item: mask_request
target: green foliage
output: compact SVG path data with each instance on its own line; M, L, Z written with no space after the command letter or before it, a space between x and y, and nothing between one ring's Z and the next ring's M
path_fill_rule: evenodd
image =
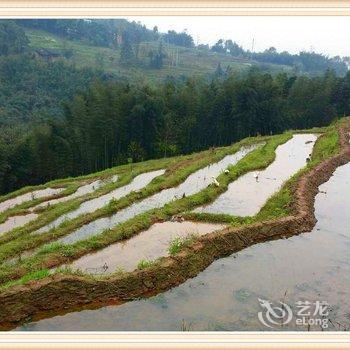
M111 47L119 46L115 36L123 31L126 32L130 39L130 43L137 43L141 41L149 41L156 40L159 36L153 31L149 30L145 27L135 22L129 22L124 19L91 19L87 20L83 19L17 19L16 23L24 27L44 30L64 38L76 41L80 41L94 46Z
M47 269L43 269L41 270L32 272L28 274L17 280L11 281L7 282L9 283L3 284L0 288L0 290L4 290L10 287L17 285L21 285L27 283L31 281L39 280L44 278L50 276L51 272Z
M76 94L72 101L66 105L64 116L61 120L38 123L28 131L5 129L0 135L0 164L0 191L4 193L25 185L41 183L57 177L73 176L96 171L127 162L130 157L133 162L170 155L184 154L215 146L223 146L252 135L267 135L279 133L287 129L302 129L329 124L339 114L350 114L350 90L345 89L350 79L350 74L343 78L337 78L329 72L323 77L292 77L282 74L275 77L253 69L248 75L238 78L230 74L208 83L201 80L189 79L183 85L168 81L155 89L148 86L130 85L119 82L109 83L94 82L86 92ZM339 90L344 92L334 100L335 92Z
M188 34L184 31L180 33L177 33L177 32L173 30L169 30L164 36L164 41L169 44L174 44L174 45L186 47L190 47L194 46L193 38Z
M153 265L154 265L155 262L154 261L142 259L142 260L139 261L137 265L137 268L141 270L144 269L145 269Z
M191 234L186 237L182 238L181 237L177 237L171 241L169 246L168 251L170 255L175 255L180 252L183 248L189 246L197 237L197 235L195 234Z
M76 92L83 89L91 83L93 79L97 79L102 77L102 73L86 68L82 69L78 69L73 65L64 60L63 58L57 61L46 61L28 54L0 57L0 74L1 78L0 95L0 102L2 106L0 113L0 125L8 125L12 126L20 122L28 122L36 120L51 119L55 117L63 116L62 103L70 100Z
M18 54L24 52L28 47L29 41L25 34L22 28L17 25L12 21L8 20L0 20L0 55L7 55Z
M122 61L126 62L128 59L139 58L140 44L149 42L154 43L162 36L165 44L172 45L183 48L194 48L202 53L208 52L209 45L199 45L195 47L192 36L185 32L179 33L171 29L166 33L160 34L157 28L150 30L140 23L130 22L124 19L18 19L14 21L19 25L25 28L38 29L58 36L58 37L94 46L110 48L114 49L124 45L120 40L123 37L127 37L127 43L128 47L123 48ZM253 53L244 49L230 39L226 40L221 39L211 47L211 51L222 56L233 57L240 59L243 63L246 61L260 62L263 64L275 64L293 67L294 72L307 72L313 74L319 74L324 72L328 69L334 69L339 75L344 75L347 70L345 61L339 57L330 58L324 55L313 52L301 52L298 54L291 54L285 51L279 53L273 46L262 52Z
M285 51L280 53L273 47L268 48L262 52L256 52L246 51L236 43L231 40L226 40L220 39L211 47L211 51L216 53L227 54L247 60L252 59L257 62L279 64L292 66L295 73L299 73L306 72L314 75L321 74L330 69L334 70L340 75L345 75L347 71L346 61L338 56L330 58L327 56L313 52L307 52L303 51L298 54L291 54Z
M39 249L38 254L44 254L51 253L57 251L60 247L61 249L62 244L58 242L54 242L44 245Z
M314 148L309 166L311 166L318 163L323 160L328 158L337 153L340 151L339 135L336 130L331 130L326 134L319 138L314 147Z
M68 245L64 245L62 249L61 250L62 255L66 257L70 257L74 256L75 252L75 250L73 246Z

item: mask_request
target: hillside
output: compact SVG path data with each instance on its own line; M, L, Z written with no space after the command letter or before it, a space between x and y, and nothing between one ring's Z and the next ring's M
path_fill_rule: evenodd
M162 81L169 76L177 77L202 76L210 76L215 72L219 63L223 69L229 67L235 72L245 71L253 65L260 67L272 73L281 72L292 72L292 68L288 66L269 64L263 64L252 61L235 59L227 55L213 52L202 51L196 48L189 48L167 44L164 45L165 58L163 68L159 69L152 69L149 65L149 52L158 48L158 42L143 42L139 44L139 61L138 65L132 66L126 66L120 63L120 48L113 49L104 47L88 45L78 41L68 40L43 31L24 28L29 41L29 46L34 50L45 48L43 49L55 50L62 53L69 50L73 56L67 58L67 62L72 62L79 67L93 67L126 79L133 81L157 82ZM172 57L178 56L177 62L172 65Z
M40 186L24 188L0 198L1 223L0 227L1 287L0 300L6 300L5 306L0 312L0 323L3 328L41 312L45 308L57 311L91 301L124 300L130 296L150 294L180 283L202 270L217 258L262 240L257 227L264 222L264 240L288 236L310 229L314 224L312 208L318 185L326 181L337 166L347 163L350 158L350 151L348 139L349 120L345 118L329 127L295 132L290 131L279 135L248 138L227 147L215 148L194 154L119 166L83 177L58 180ZM240 230L250 235L248 240L236 240L235 235ZM83 298L75 298L78 291ZM115 254L122 244L123 250Z

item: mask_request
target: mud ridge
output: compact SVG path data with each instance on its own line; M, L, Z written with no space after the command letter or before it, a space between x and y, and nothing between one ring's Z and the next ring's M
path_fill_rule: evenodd
M292 215L278 219L235 228L231 227L202 236L192 245L173 257L164 257L156 264L144 270L138 270L128 273L113 275L106 279L98 279L86 276L59 274L37 281L32 281L25 285L15 286L0 293L0 329L10 329L23 322L69 312L79 308L90 309L109 304L118 304L141 297L153 295L178 285L195 276L207 267L215 260L232 254L254 244L270 240L285 238L312 230L316 222L314 214L314 201L320 185L329 180L336 168L350 162L350 147L349 142L350 120L338 130L340 136L341 152L319 164L313 169L302 175L297 182L293 189Z

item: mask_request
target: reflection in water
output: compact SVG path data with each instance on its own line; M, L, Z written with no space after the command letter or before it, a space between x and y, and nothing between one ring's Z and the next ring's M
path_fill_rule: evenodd
M52 205L70 200L84 195L90 193L91 193L100 188L105 182L101 180L97 180L93 182L82 186L78 188L75 192L70 195L63 197L43 202L34 207L33 210L39 208L48 207ZM118 178L118 176L114 176L110 181L111 182L116 182Z
M104 273L111 273L119 268L128 271L135 270L139 261L144 260L152 261L160 257L167 256L170 243L176 238L184 238L190 235L203 235L213 231L223 229L224 225L204 223L198 223L187 221L183 222L170 222L156 223L149 229L125 241L111 245L102 250L92 254L86 255L76 261L71 265L75 269L79 269L86 272L99 274Z
M327 193L319 193L316 198L315 207L318 221L313 231L286 239L257 244L227 258L218 260L196 277L177 287L149 299L134 301L118 306L109 306L94 310L86 310L52 318L33 323L18 329L35 331L46 330L84 330L88 331L107 330L121 331L132 330L180 330L182 320L191 325L193 330L268 330L258 322L257 313L261 310L258 303L258 297L275 302L282 299L287 290L285 301L292 307L296 301L327 301L332 307L329 318L334 321L335 327L330 325L330 329L337 330L336 321L349 326L350 300L350 218L349 214L350 200L350 163L337 169L333 177L319 189ZM282 330L297 329L291 324ZM304 327L297 330L308 330ZM321 328L310 328L317 330Z
M16 197L5 201L0 203L0 212L2 212L22 203L33 200L39 198L55 195L59 193L65 189L63 188L45 188L45 189L33 191Z
M302 134L298 135L294 135L292 139L280 146L276 150L276 158L274 162L264 170L260 172L251 172L244 175L229 185L228 190L216 199L213 203L195 210L197 212L215 213L228 214L240 216L251 216L257 214L269 197L279 190L283 183L304 166L306 165L306 159L312 151L313 145L318 136L307 134Z
M218 162L199 170L188 176L186 180L178 186L173 188L163 190L143 200L121 210L111 217L101 218L81 227L72 233L60 239L59 242L66 243L72 243L101 233L105 230L113 227L132 218L137 215L152 209L161 207L172 200L197 193L208 186L213 181L213 177L215 178L230 165L234 165L247 154L261 145L255 145L244 148L232 155L228 155Z
M131 183L116 189L106 194L101 196L82 203L77 209L61 216L49 224L39 229L34 233L43 233L48 231L56 227L66 220L70 220L75 218L80 215L89 213L93 212L102 207L108 204L110 200L114 199L118 199L125 196L133 191L139 190L146 186L156 177L164 174L165 170L161 169L162 170L153 171L142 174L135 177L131 182Z

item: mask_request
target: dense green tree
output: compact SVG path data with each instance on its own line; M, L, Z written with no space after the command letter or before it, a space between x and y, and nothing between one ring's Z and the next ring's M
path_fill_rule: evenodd
M211 51L219 53L226 53L225 44L224 46L224 41L223 39L220 39L211 47Z
M0 55L18 54L23 52L27 49L29 41L24 32L22 28L17 25L12 21L5 20L0 20Z
M35 58L28 54L23 55L7 56L0 57L0 126L7 125L13 125L22 122L28 122L40 119L40 120L49 119L53 117L63 117L61 105L63 101L69 101L77 91L84 89L95 79L105 79L102 72L86 68L80 69L62 59L55 62L48 62Z
M192 36L188 34L184 31L180 33L177 33L177 32L173 30L169 30L164 36L164 41L169 44L173 44L179 46L188 47L192 47L195 45L194 44Z

